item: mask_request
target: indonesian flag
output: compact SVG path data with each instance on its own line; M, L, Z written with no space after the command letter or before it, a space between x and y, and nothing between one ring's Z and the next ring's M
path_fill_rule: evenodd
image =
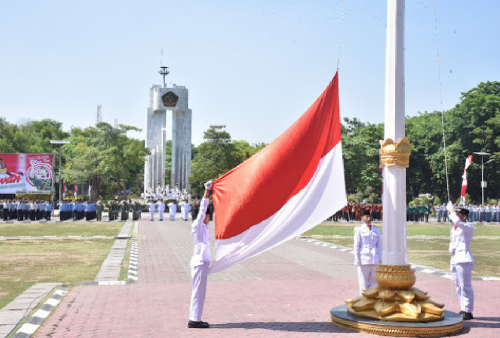
M62 193L64 199L67 190L66 189L66 184L64 183L63 182Z
M78 191L77 185L78 184L74 183L74 195L76 199L77 195L77 191Z
M462 177L463 178L461 192L461 200L462 204L465 204L465 200L467 187L467 175L466 173L467 169L471 164L473 155L469 155L466 160L465 165L464 171Z
M347 204L344 177L341 141L341 126L339 113L338 78L336 74L326 89L316 101L293 125L275 140L249 159L213 182L213 195L215 214L216 255L210 270L210 274L222 270L274 247L316 226Z

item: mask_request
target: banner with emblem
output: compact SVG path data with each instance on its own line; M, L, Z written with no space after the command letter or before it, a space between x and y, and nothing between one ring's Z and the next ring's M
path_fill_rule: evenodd
M2 153L0 156L0 194L50 194L52 190L53 168L53 154L10 154Z

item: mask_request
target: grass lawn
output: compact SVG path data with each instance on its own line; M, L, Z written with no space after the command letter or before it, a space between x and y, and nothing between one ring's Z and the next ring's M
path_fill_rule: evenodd
M407 223L407 235L410 236L420 235L435 236L445 236L449 237L450 233L450 225L439 223L415 223ZM353 222L349 224L344 223L340 225L337 223L322 223L304 234L304 236L319 235L327 236L331 235L352 236L354 227L362 223L355 223ZM500 238L500 225L478 224L474 224L475 228L474 236L496 236ZM383 231L381 223L374 223L382 232Z
M417 235L440 236L444 238L430 239L422 239L408 238L407 242L408 254L408 260L412 263L426 265L445 270L449 270L449 263L450 257L448 251L450 229L448 225L429 223L425 224L419 223L409 223L407 226L407 232L408 236ZM475 224L475 237L472 241L471 246L471 251L475 259L475 264L473 272L473 276L493 276L500 277L500 266L496 257L499 248L500 232L500 226L487 225L481 224ZM352 248L353 246L352 230L355 225L326 225L322 224L303 234L305 236L317 238L323 241ZM492 239L476 238L479 236L484 236L497 237L497 239ZM327 237L336 235L348 236L343 238L335 238ZM324 238L318 237L318 235L325 236ZM379 227L382 230L381 224Z
M0 224L0 236L10 237L25 236L113 236L117 236L122 227L124 226L125 222L108 222L92 223L56 223L34 224L27 223L25 224Z
M93 240L40 240L28 241L30 240L0 242L0 309L6 305L32 285L41 282L61 282L65 283L87 281L93 281L99 270L103 261L107 256L114 242L114 239L97 239ZM104 235L96 229L90 234ZM120 228L123 224L112 223L115 227ZM76 233L72 231L63 233L67 235ZM74 224L83 227L88 224ZM56 233L62 236L62 231ZM60 224L67 226L71 224Z

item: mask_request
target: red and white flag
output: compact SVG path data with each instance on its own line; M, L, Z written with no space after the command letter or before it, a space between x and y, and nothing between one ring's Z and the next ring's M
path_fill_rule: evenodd
M216 251L215 258L210 268L210 274L222 270L274 247L314 227L332 215L347 204L344 176L341 139L341 126L339 113L338 78L336 74L326 89L310 108L287 130L275 140L249 159L213 182L213 196L215 213Z
M64 183L63 182L62 193L63 198L65 198L66 190L67 192L66 188L66 184Z
M469 155L466 160L465 165L464 171L462 177L463 178L461 192L461 203L464 204L465 204L465 200L467 187L467 172L466 174L467 169L471 164L473 155Z
M76 199L77 195L77 191L78 191L77 185L78 184L74 183L74 195Z

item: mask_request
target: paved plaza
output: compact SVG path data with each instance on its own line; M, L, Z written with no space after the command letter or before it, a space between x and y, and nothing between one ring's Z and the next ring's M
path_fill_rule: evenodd
M240 264L209 277L208 290L203 319L212 325L208 330L187 329L189 300L191 291L189 265L193 247L190 232L190 222L181 221L179 217L176 221L139 221L139 237L138 284L101 286L97 285L74 286L33 336L38 337L120 337L323 337L374 336L350 331L336 327L329 318L329 310L333 307L343 304L344 299L356 296L358 292L356 272L351 253L295 239ZM496 281L473 281L476 298L475 320L467 322L461 336L472 337L498 337L500 333L500 312L497 293L500 283ZM445 303L448 310L459 312L458 300L450 280L435 275L418 272L416 286L429 292L433 299Z

